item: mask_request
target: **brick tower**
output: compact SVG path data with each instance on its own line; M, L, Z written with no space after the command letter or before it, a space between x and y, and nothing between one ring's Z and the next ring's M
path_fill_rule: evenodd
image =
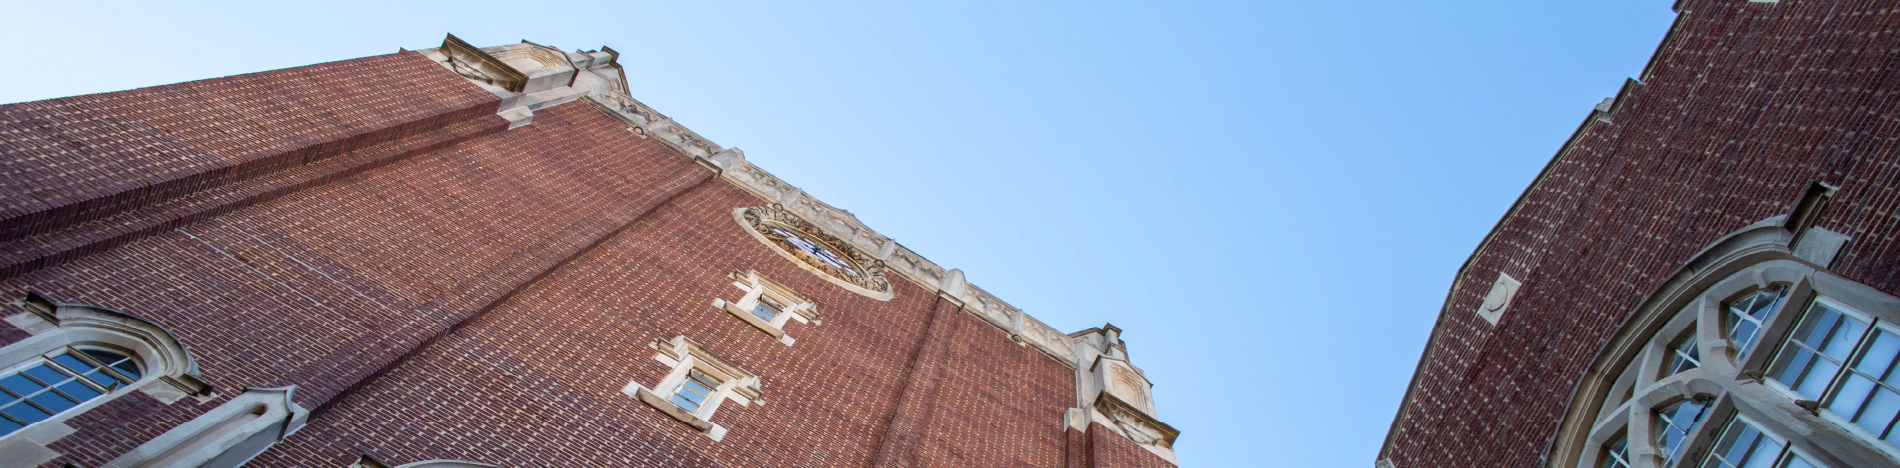
M1639 77L1594 109L1458 272L1404 401L1375 463L1382 468L1465 467L1817 467L1850 468L1900 467L1900 364L1900 196L1900 10L1891 2L1795 0L1680 0L1677 20Z
M1063 334L870 228L630 97L619 56L613 49L568 52L530 42L477 49L451 36L438 48L141 89L0 106L0 293L9 301L0 340L0 467L312 467L931 466L1172 467L1176 430L1156 419L1150 386L1113 325Z

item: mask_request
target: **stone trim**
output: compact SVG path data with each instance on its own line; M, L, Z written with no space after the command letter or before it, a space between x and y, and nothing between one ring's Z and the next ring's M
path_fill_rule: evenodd
M483 82L516 93L522 92L527 80L526 75L508 66L494 57L451 34L447 34L440 48L446 58L445 64L458 74L466 78Z
M302 427L307 420L309 411L291 401L296 386L276 388L247 388L244 393L186 423L179 425L99 468L186 467L217 468L237 468Z
M763 404L759 377L741 368L682 335L670 340L657 341L648 345L660 352L652 358L672 369L663 380L650 389L634 381L622 389L623 393L660 411L716 441L722 440L727 429L709 421L725 400L732 400L744 406L754 403ZM718 380L720 384L696 411L688 411L668 401L668 397L677 391L692 371L698 371Z
M1170 463L1178 464L1172 446L1180 435L1180 431L1160 421L1148 413L1108 391L1102 391L1093 400L1093 404L1086 407L1070 409L1065 416L1067 426L1071 429L1086 433L1092 423L1097 423L1126 438Z
M784 327L792 320L808 324L822 324L814 302L794 292L790 288L766 278L755 271L735 272L731 274L735 286L747 292L737 301L727 301L722 298L714 298L713 307L724 311L764 332L788 346L796 341L784 331ZM774 319L768 322L751 313L759 301L768 299L784 308Z

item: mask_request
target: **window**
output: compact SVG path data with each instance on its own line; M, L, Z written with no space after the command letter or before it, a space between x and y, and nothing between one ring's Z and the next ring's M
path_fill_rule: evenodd
M679 336L669 341L657 341L651 346L661 351L653 358L671 369L661 381L650 389L637 382L630 382L622 392L633 397L716 440L722 439L727 429L709 421L725 401L733 401L743 406L760 401L761 389L759 378L684 336Z
M1687 336L1678 339L1677 343L1671 345L1669 359L1665 375L1674 375L1700 366L1699 346L1694 335L1695 327L1691 325Z
M799 295L787 287L764 277L755 271L732 273L733 285L745 292L738 301L714 300L713 306L728 312L789 346L796 341L783 330L792 321L803 323L818 323L818 313L813 302Z
M770 298L760 297L757 304L753 309L753 314L757 317L764 321L770 322L776 320L783 311L783 307L773 302Z
M856 268L830 248L818 242L809 239L795 232L783 229L771 229L773 234L823 262L853 277L858 277L859 273Z
M1760 290L1727 306L1727 337L1737 351L1737 361L1744 361L1753 344L1774 314L1785 297L1787 288L1780 286Z
M1630 468L1632 465L1629 460L1627 437L1617 439L1606 451L1606 454L1600 468Z
M669 400L689 412L697 412L712 395L715 389L719 387L719 383L712 378L699 371L690 371L687 378Z
M66 420L129 392L140 392L165 405L193 396L201 402L211 400L210 387L198 378L195 361L179 341L160 326L135 315L95 306L61 303L37 293L28 293L25 298L13 303L25 310L5 317L6 322L32 335L0 347L0 445L7 449L10 465L35 466L51 461L60 452L45 447L78 430L63 424Z
M1738 417L1732 421L1724 431L1715 448L1702 468L1816 468L1818 467L1791 450L1787 443L1761 431L1742 418Z
M1689 436L1694 433L1706 408L1704 404L1692 401L1681 401L1656 413L1656 420L1651 426L1657 438L1658 448L1665 459L1665 466L1677 459Z
M137 364L129 357L108 351L92 349L80 350L67 348L54 354L32 361L0 378L0 436L10 434L34 423L45 420L137 381L142 374Z
M820 225L807 220L783 205L773 205L734 209L734 218L749 234L801 268L849 291L882 301L890 300L894 295L885 273L886 266L880 255L871 253L876 249L895 246L885 241L883 246L871 245L868 238L833 234L854 232L849 227L832 224Z
M1876 320L1822 298L1814 301L1794 333L1787 341L1770 374L1780 386L1806 399L1822 401L1826 411L1843 419L1867 435L1895 446L1900 437L1893 429L1900 415L1900 376L1895 376L1896 358L1900 356L1900 335Z

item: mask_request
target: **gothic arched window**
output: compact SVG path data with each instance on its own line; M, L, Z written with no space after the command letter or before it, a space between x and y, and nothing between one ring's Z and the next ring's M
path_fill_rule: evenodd
M1770 219L1727 236L1690 261L1622 324L1579 383L1552 450L1551 467L1825 467L1900 466L1900 379L1900 326L1900 300L1794 255L1779 219Z

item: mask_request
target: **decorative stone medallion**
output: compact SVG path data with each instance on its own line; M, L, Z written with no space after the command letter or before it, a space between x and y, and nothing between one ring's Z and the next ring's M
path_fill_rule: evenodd
M884 262L872 255L859 250L815 225L785 210L783 206L776 203L768 206L735 209L735 218L749 233L804 269L848 290L880 300L889 300L893 294L886 278Z
M1506 274L1500 273L1497 279L1476 312L1482 318L1491 324L1496 325L1500 318L1508 308L1520 285L1518 281Z

